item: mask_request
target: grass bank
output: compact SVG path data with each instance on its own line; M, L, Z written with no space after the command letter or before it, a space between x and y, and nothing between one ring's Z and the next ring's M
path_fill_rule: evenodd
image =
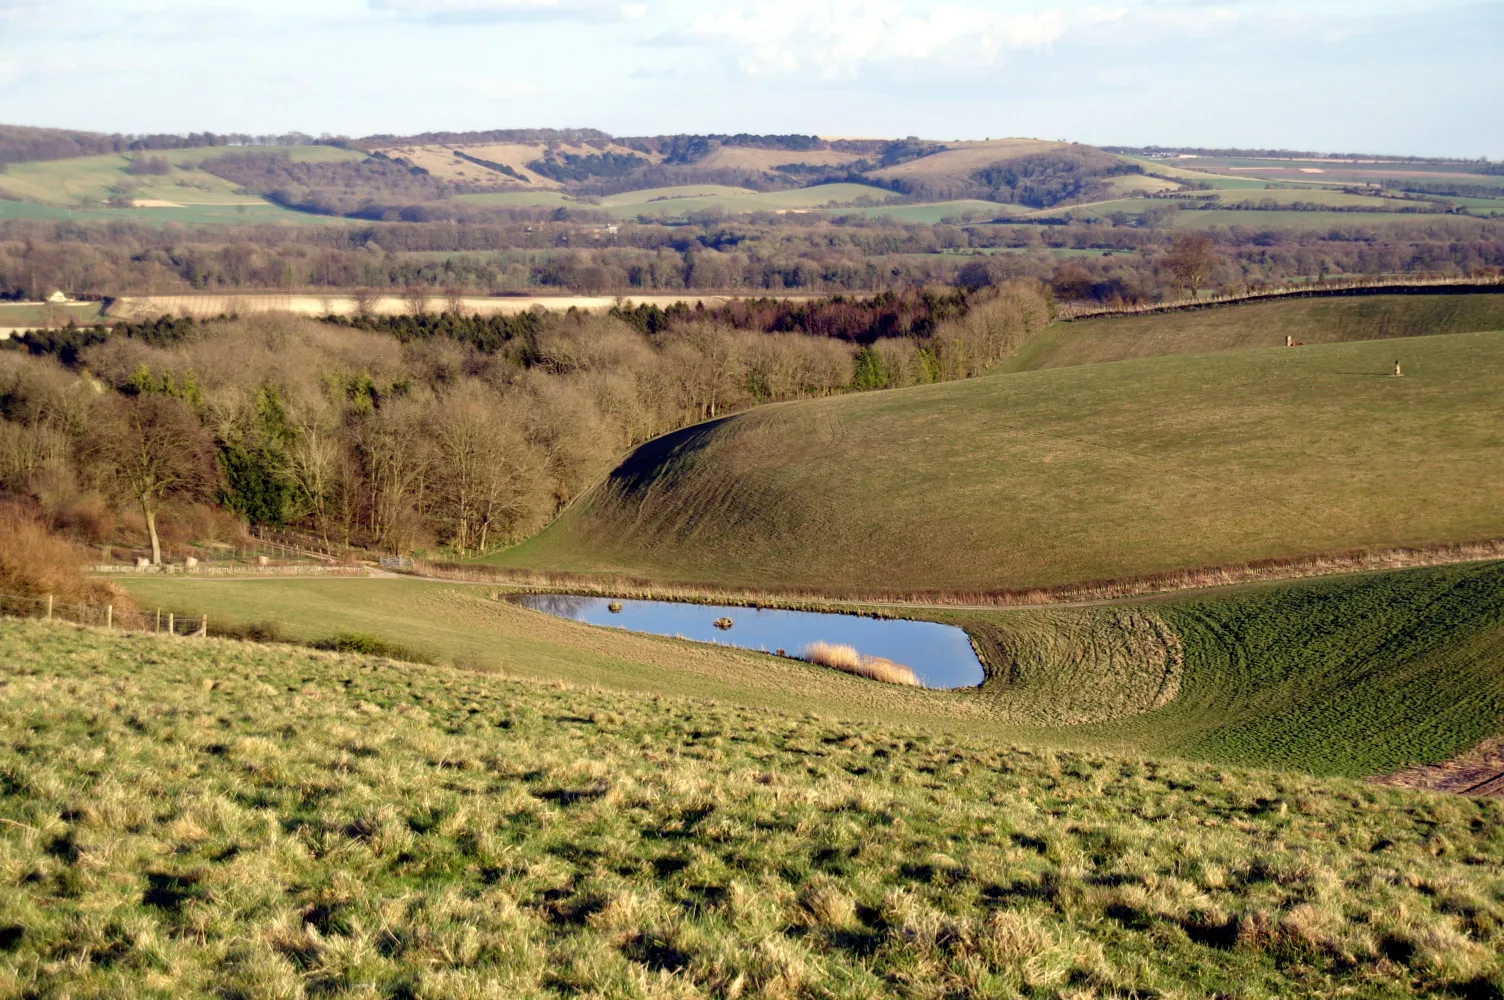
M1413 294L1336 298L1290 299L1140 316L1109 317L1056 324L1027 344L1019 356L1004 366L1007 371L1026 371L1158 356L1283 347L1287 336L1305 345L1504 330L1504 293L1421 295Z
M802 713L777 714L702 700L626 696L362 658L207 640L199 644L0 622L0 657L11 667L0 690L0 852L7 875L0 885L1 988L14 996L309 996L767 998L1190 996L1499 996L1504 932L1504 808L1497 804L1325 780L1085 753L1036 751L899 724L854 726Z
M1500 730L1504 703L1504 563L1492 562L1223 589L1111 606L1009 610L915 609L908 614L965 627L989 671L982 687L958 691L925 691L876 682L796 661L738 650L580 625L495 600L489 588L410 580L131 580L127 585L144 608L163 606L225 622L272 622L287 637L307 642L349 632L408 647L430 659L537 680L595 685L636 694L709 698L762 710L811 711L864 724L898 724L1045 746L1160 755L1351 776L1383 774L1411 764L1443 762Z
M805 588L834 595L935 590L974 592L1045 587L1360 548L1423 545L1487 538L1503 533L1504 466L1497 460L1504 417L1496 387L1504 376L1504 334L1464 334L1389 341L1327 344L1293 350L1166 357L1020 373L947 384L769 406L659 439L633 453L605 482L537 537L488 561L495 565L738 587ZM1406 362L1406 377L1391 377L1396 357Z

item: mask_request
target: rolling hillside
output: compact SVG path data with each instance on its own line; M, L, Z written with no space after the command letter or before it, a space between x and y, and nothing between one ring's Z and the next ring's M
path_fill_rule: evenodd
M26 996L604 996L667 1000L707 997L1163 996L1495 996L1504 941L1499 857L1504 811L1496 804L1320 779L1094 753L1029 750L984 738L935 734L911 723L865 724L695 700L539 685L461 670L223 642L129 638L54 626L0 622L0 658L20 666L0 689L0 850L11 873L0 893L7 991Z
M494 559L500 565L751 586L813 588L832 594L991 590L1054 585L1371 546L1420 545L1504 534L1502 428L1504 424L1504 334L1467 334L1140 360L1044 371L773 406L689 429L646 445L544 533ZM1395 358L1405 361L1405 378L1391 376Z
M881 684L787 658L577 624L519 608L486 588L416 580L253 580L133 579L127 585L143 606L207 615L219 625L258 623L295 641L312 642L339 633L366 635L410 649L427 659L539 681L600 686L644 695L687 696L782 712L803 712L1077 749L1177 757L1354 777L1389 773L1411 764L1444 762L1500 731L1504 704L1504 563L1487 562L1225 588L1101 606L982 611L934 608L882 609L884 613L948 622L968 629L988 672L980 688L933 692Z
M1306 345L1475 332L1504 331L1504 294L1409 294L1297 299L1251 303L1154 315L1110 317L1055 324L1029 343L1006 367L1014 372L1169 355L1282 347L1286 336Z

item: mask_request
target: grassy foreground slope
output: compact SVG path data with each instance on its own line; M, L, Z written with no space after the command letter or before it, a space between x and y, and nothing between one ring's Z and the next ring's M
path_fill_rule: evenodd
M1368 776L1450 759L1504 728L1504 563L1493 562L1232 588L1104 607L972 611L912 610L911 614L964 626L971 634L988 670L981 688L959 691L923 691L872 682L790 660L737 650L586 626L519 609L482 588L409 580L131 581L131 590L143 604L210 616L213 622L275 622L286 636L306 642L349 631L403 645L436 660L543 681L599 685L646 695L706 697L761 709L817 712L837 717L1066 747L1164 755L1348 776Z
M757 997L1500 996L1504 922L1504 806L1349 783L1094 755L1020 750L988 741L677 699L605 694L367 659L222 642L126 638L38 624L0 623L0 776L1 988L7 995L93 997Z
M1177 354L1283 347L1287 335L1308 345L1327 343L1504 330L1504 294L1446 294L1442 295L1388 295L1261 302L1157 315L1113 317L1055 324L1028 344L1007 367L1014 372Z
M671 435L640 448L602 484L541 535L493 559L499 565L767 587L809 587L831 594L990 590L1095 580L1365 546L1410 545L1488 537L1503 532L1504 449L1504 334L1469 334L1142 360L1004 375L939 385L770 406ZM1390 375L1396 357L1406 362L1405 378Z

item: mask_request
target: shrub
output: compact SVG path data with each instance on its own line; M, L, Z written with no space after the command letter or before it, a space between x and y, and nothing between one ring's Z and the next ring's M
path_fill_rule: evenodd
M84 571L89 562L89 552L83 547L51 533L23 508L0 508L0 593L31 597L52 596L63 603L84 604L114 604L118 609L134 607L128 598L107 583L87 577Z
M360 633L342 632L331 637L314 641L310 644L313 648L344 653L353 653L423 664L431 664L435 661L428 655L380 638Z

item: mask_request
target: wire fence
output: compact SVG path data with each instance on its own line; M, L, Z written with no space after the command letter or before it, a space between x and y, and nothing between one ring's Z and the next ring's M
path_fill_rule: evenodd
M56 621L123 631L169 634L187 637L203 637L209 635L209 620L207 615L185 615L162 609L146 610L117 608L111 604L105 606L59 602L50 596L42 597L0 594L0 616Z

